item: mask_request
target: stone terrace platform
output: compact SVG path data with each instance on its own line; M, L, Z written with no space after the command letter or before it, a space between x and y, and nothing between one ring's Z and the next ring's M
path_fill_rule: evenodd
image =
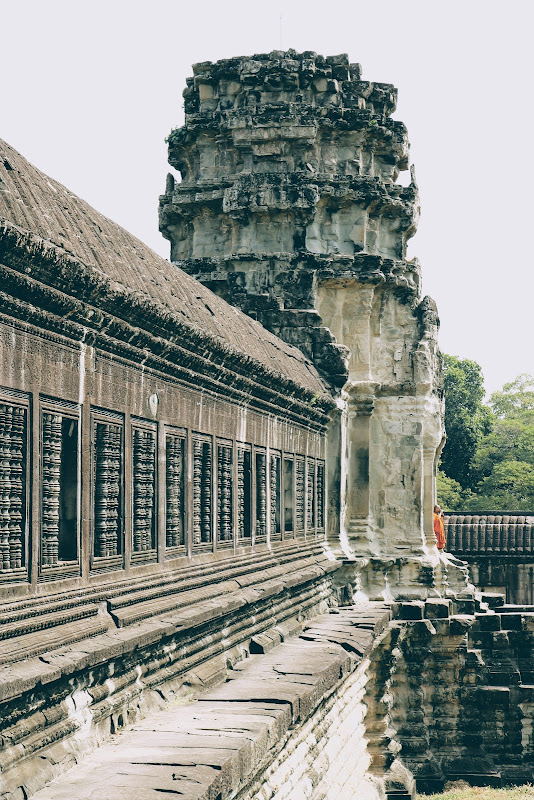
M225 682L204 691L184 705L183 700L120 733L85 758L81 762L33 796L35 800L114 800L128 797L137 800L160 800L165 793L184 800L223 800L227 798L315 798L384 798L369 770L373 758L365 730L366 707L362 701L368 682L369 655L388 627L392 613L386 604L371 603L339 609L309 621L304 630L298 628L280 644L285 633L275 629L256 637L255 646L260 651L230 669ZM394 797L411 797L410 793L395 793Z

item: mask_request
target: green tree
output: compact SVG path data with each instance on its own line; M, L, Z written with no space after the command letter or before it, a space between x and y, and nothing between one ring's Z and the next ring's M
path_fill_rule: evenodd
M444 474L442 471L438 471L436 482L437 496L437 501L443 510L448 511L454 511L463 510L464 506L464 494L461 486L458 482Z
M505 384L502 390L492 394L490 400L490 404L495 415L500 418L505 418L509 419L528 416L534 423L534 376L527 374L522 374L516 378L513 382ZM532 411L532 416L528 413Z
M455 356L444 355L445 424L447 436L447 441L442 454L441 469L447 477L459 483L463 490L471 488L475 482L476 474L473 469L477 448L483 437L491 431L493 416L489 408L483 404L484 391L481 367L476 362L466 359L462 360Z
M531 464L519 461L503 461L495 465L490 475L481 480L477 486L476 494L472 494L464 504L465 510L491 510L530 511L534 510L534 468Z
M519 376L515 381L505 384L502 390L491 395L490 404L496 419L493 429L481 440L474 459L472 472L477 481L475 492L465 504L466 510L505 510L534 511L534 377L525 374Z

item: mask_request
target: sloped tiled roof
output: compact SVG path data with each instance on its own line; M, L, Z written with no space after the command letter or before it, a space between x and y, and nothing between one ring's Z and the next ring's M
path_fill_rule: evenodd
M283 342L246 315L227 303L180 269L159 256L146 245L120 226L96 211L91 206L32 165L8 144L0 140L0 218L37 237L73 257L77 262L101 273L104 280L115 282L137 297L145 298L173 315L185 325L225 344L314 393L325 393L325 387L313 366L298 349Z

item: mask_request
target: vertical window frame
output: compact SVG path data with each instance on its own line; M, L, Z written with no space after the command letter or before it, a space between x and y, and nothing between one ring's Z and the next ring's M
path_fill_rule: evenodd
M216 473L214 440L212 436L198 432L193 432L191 436L191 455L192 471L191 475L192 493L191 544L192 553L207 552L211 552L215 549L216 531L215 523L216 517L216 508L215 504L216 496ZM209 541L205 541L195 542L195 526L196 522L195 517L194 501L195 489L195 444L209 445L211 456L211 474L209 483L210 487L210 537ZM202 538L202 487L201 485L200 510L200 533Z
M254 490L253 511L253 538L254 544L265 544L267 540L269 510L268 503L268 484L269 478L267 448L259 446L253 446L253 486ZM258 457L263 458L264 462L264 474L265 478L263 492L261 490L260 479L258 467ZM262 498L265 506L264 513L264 520L262 521L260 515Z
M158 476L158 428L157 423L141 418L131 416L130 421L130 488L129 496L131 527L129 532L130 542L130 563L133 565L151 563L158 560L158 491L159 487ZM135 481L136 477L135 448L135 436L136 432L148 433L152 435L154 446L153 462L154 466L152 496L152 519L151 548L136 550L134 546L136 531L136 488Z
M295 538L296 534L295 505L295 457L294 453L283 451L282 456L282 536L283 540ZM285 466L286 462L291 463L291 481L290 485L291 497L291 527L288 529L286 518L286 471Z
M236 465L237 469L236 490L237 497L236 506L236 521L237 525L236 536L236 540L237 546L251 546L253 540L254 518L254 505L253 500L254 496L253 479L254 470L253 465L253 449L251 444L240 442L236 442ZM247 514L245 496L246 476L243 477L243 508L241 511L241 499L239 493L240 488L239 473L239 458L241 453L248 454L249 458L248 493L248 516ZM247 515L248 517L248 528L249 532L248 536L241 535L241 515L243 515L243 531L246 527Z
M124 569L126 553L126 522L125 518L126 504L126 482L125 477L126 455L125 439L126 433L125 418L123 414L100 408L91 408L90 417L90 457L91 470L90 479L90 505L91 511L90 528L91 532L90 541L90 572L99 573ZM119 504L120 524L118 532L118 543L121 551L115 555L99 556L95 555L96 530L96 428L100 424L119 426L121 433L119 498Z
M315 482L316 500L315 504L316 524L316 535L324 534L326 523L326 463L324 459L316 459L316 478ZM319 475L322 475L322 482L319 481Z
M188 551L188 533L189 529L188 502L188 438L186 429L165 425L164 428L164 457L165 467L164 476L161 477L161 483L164 483L164 505L163 534L165 558L168 559L186 555ZM182 480L181 493L182 506L181 513L182 534L183 543L176 545L168 545L167 540L168 498L168 488L167 439L172 438L181 440L182 444Z
M236 510L234 506L234 480L235 450L233 441L221 438L215 438L214 457L215 469L214 468L215 485L215 520L216 550L222 550L234 547L235 536ZM230 534L229 538L222 538L222 505L224 498L220 481L224 475L224 461L222 458L222 449L230 450L230 466L227 472L230 482L229 496L225 499L230 502L230 515L229 526Z
M81 570L81 517L83 482L81 476L82 414L82 408L79 404L54 398L39 396L39 486L38 509L38 581L56 580L65 577L80 575ZM78 426L76 461L77 467L76 528L76 559L62 561L58 560L57 564L43 564L43 509L44 493L43 489L44 477L44 415L49 413L59 415L64 419L70 419L77 422Z
M24 512L22 516L21 526L22 530L21 541L22 548L21 567L0 568L0 585L15 583L28 583L30 578L30 569L33 574L32 551L31 522L32 506L32 451L33 447L32 428L32 403L30 394L2 387L0 391L0 405L15 406L25 411L24 438L23 476L22 483L24 494Z
M270 542L278 542L282 540L284 527L284 507L283 476L283 461L282 452L278 450L270 450L269 455L270 510ZM278 459L278 484L276 487L276 472L273 468L273 460ZM278 520L279 530L277 530L276 523L276 511L278 515Z

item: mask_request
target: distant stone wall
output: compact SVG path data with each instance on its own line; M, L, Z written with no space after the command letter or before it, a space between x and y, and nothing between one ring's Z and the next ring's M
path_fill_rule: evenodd
M401 755L403 764L414 772L419 792L441 791L446 781L463 779L474 785L505 785L532 781L534 766L533 710L534 607L524 610L502 604L502 598L493 598L495 609L469 600L431 600L424 604L404 604L399 607L400 616L406 620L395 652L397 658L393 673L392 690L394 701L392 723L402 748Z
M499 591L505 594L508 603L527 604L534 604L534 515L523 512L490 512L480 513L445 513L445 519L447 542L447 549L456 556L469 564L472 580L476 587L484 591Z

